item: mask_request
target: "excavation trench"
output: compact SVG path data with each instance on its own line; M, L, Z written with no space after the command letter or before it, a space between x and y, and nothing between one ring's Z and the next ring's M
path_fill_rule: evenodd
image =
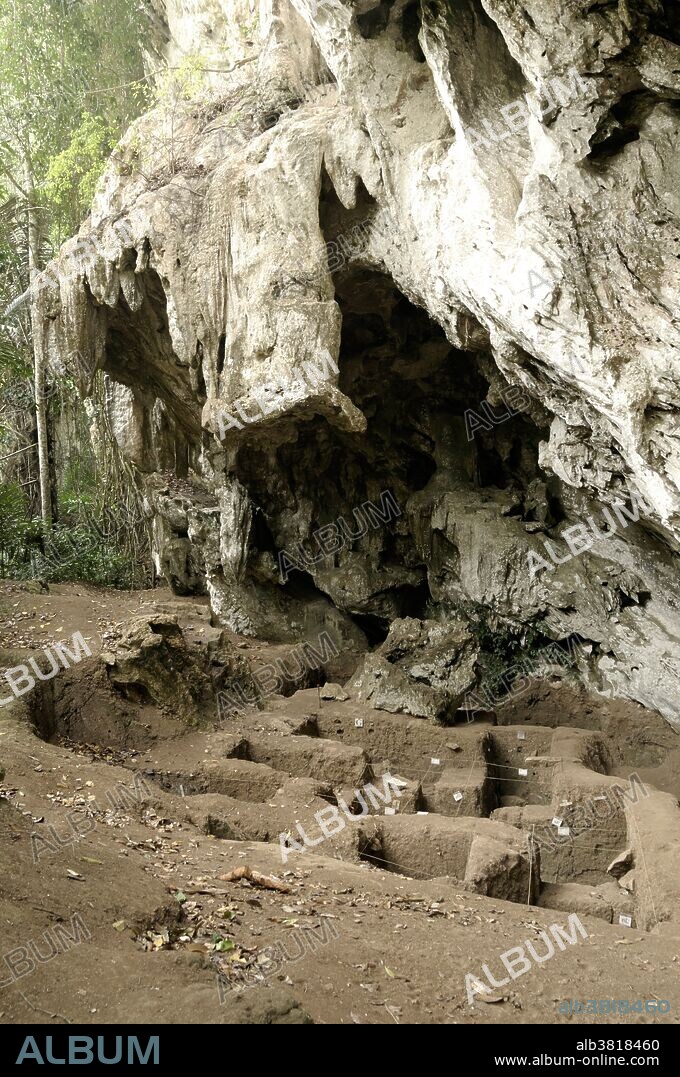
M448 877L458 886L493 897L545 906L643 928L654 927L650 906L664 881L649 874L650 850L640 845L648 826L645 813L661 811L669 827L677 815L678 749L660 719L641 730L633 704L618 710L607 701L578 708L575 689L538 684L522 708L512 699L495 714L449 727L422 719L369 708L338 684L269 697L264 709L246 708L220 721L210 708L187 728L186 718L146 692L121 691L93 659L88 668L74 669L57 684L45 683L34 693L33 716L38 737L121 764L136 772L171 801L184 820L219 839L261 841L287 846L281 865L305 849L417 878Z

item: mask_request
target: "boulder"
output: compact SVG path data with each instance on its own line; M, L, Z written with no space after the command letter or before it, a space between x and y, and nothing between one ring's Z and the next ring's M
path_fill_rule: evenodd
M140 617L121 626L97 660L105 669L110 684L123 695L137 702L150 702L167 712L195 724L202 715L216 717L216 695L227 687L250 691L256 697L248 663L229 641L225 632L216 632L216 638L201 647L189 647L176 615L158 613L151 616Z
M354 698L377 709L437 720L443 720L452 716L459 706L465 694L475 682L475 666L479 651L472 635L463 620L451 620L444 623L407 618L394 621L386 640L376 651L367 657L346 687Z

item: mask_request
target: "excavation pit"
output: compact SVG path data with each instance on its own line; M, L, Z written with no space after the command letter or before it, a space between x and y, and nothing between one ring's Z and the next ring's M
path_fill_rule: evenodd
M189 720L180 697L174 709L105 676L95 659L65 674L59 685L42 685L31 702L35 732L43 739L97 754L135 770L176 805L187 820L217 840L280 843L290 834L284 863L317 853L419 879L441 878L464 890L651 929L663 908L668 931L677 922L675 869L680 863L680 850L674 841L663 858L652 852L680 815L675 790L680 767L680 753L667 724L634 705L595 700L571 685L534 685L524 703L508 699L497 711L453 726L370 707L352 697L349 681L269 697L257 707L245 707L224 719L209 703L201 709L202 684L195 682ZM391 778L402 782L397 792L385 782Z

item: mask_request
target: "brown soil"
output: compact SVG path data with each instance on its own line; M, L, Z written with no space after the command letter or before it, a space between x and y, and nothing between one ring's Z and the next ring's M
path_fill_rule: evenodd
M465 974L481 975L484 964L500 979L499 954L537 938L553 924L566 925L567 912L473 892L447 867L457 832L492 825L485 818L503 795L541 811L539 763L528 774L539 794L532 798L517 780L493 783L494 804L478 797L475 774L484 766L513 769L526 745L499 725L536 726L530 752L544 753L555 722L605 734L613 757L610 774L637 772L660 789L678 793L678 739L660 718L630 704L596 701L570 686L535 685L528 696L499 712L498 723L443 728L419 719L388 715L308 689L221 721L213 708L190 720L180 709L114 694L102 682L100 664L93 659L60 674L46 691L0 710L0 762L6 772L0 804L1 983L9 974L2 956L32 941L40 955L49 955L56 925L68 927L78 913L89 936L42 961L30 955L31 971L0 988L1 1022L60 1022L431 1023L577 1022L557 1012L562 999L668 999L671 1013L581 1018L589 1023L677 1023L680 1004L680 937L611 925L594 910L580 916L590 936L561 952L471 1007L466 994ZM127 594L78 585L52 585L49 593L33 593L20 584L0 583L0 668L80 630L96 654L106 648L117 623L164 606L178 615L187 641L199 652L211 630L208 605L161 591ZM360 785L365 764L378 776L388 769L410 783L398 819L372 814L311 852L295 853L282 865L278 835L299 820L312 828L316 811ZM222 881L218 877L244 864L287 885L289 893L267 889L250 880ZM254 669L282 649L233 637L233 644ZM381 828L400 854L397 863L381 858L375 835ZM273 969L263 963L263 951L281 942L289 959ZM441 843L441 869L431 860L435 830ZM133 777L144 779L139 797L129 794ZM120 807L120 783L129 790ZM452 800L460 785L465 800Z
M505 724L526 723L549 727L575 727L600 731L605 734L613 759L612 774L629 775L633 770L639 774L642 781L680 798L680 734L660 716L633 702L592 697L581 684L561 682L558 686L545 682L533 681L525 695L498 708L498 721Z

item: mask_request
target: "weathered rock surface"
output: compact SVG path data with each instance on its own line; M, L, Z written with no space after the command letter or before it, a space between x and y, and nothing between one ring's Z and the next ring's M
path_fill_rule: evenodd
M445 624L419 621L413 617L393 622L387 640L373 653L368 656L348 686L355 697L377 709L435 719L451 718L462 701L466 691L475 683L475 666L478 656L478 648L465 624L460 621L450 621Z
M206 591L223 622L239 632L294 639L331 622L343 639L380 641L397 618L447 618L468 607L484 607L511 629L538 622L549 639L585 639L582 672L599 691L630 697L679 721L677 548L680 532L679 345L680 40L669 4L648 0L602 6L579 0L436 0L423 6L406 0L262 0L257 28L247 0L172 1L158 8L168 60L197 56L206 68L203 87L137 120L112 157L87 222L43 278L37 339L53 363L72 368L86 392L96 369L105 370L113 430L136 473L154 523L157 566L178 592ZM277 556L303 544L306 568L281 581ZM641 495L642 503L606 537L603 512ZM591 516L598 526L579 557L573 527ZM380 507L386 522L360 523L354 510L367 502ZM390 491L401 512L386 520L384 491ZM529 552L548 560L532 575Z
M108 680L115 689L132 699L148 700L172 713L194 722L199 720L203 708L208 708L214 718L216 695L220 690L237 685L242 691L254 689L249 665L228 640L225 631L212 633L215 638L204 640L201 649L189 649L176 615L161 614L139 618L125 626L98 659L105 667Z
M607 873L611 875L616 879L620 881L629 873L633 865L634 860L633 851L630 849L626 849L615 857L607 869Z

